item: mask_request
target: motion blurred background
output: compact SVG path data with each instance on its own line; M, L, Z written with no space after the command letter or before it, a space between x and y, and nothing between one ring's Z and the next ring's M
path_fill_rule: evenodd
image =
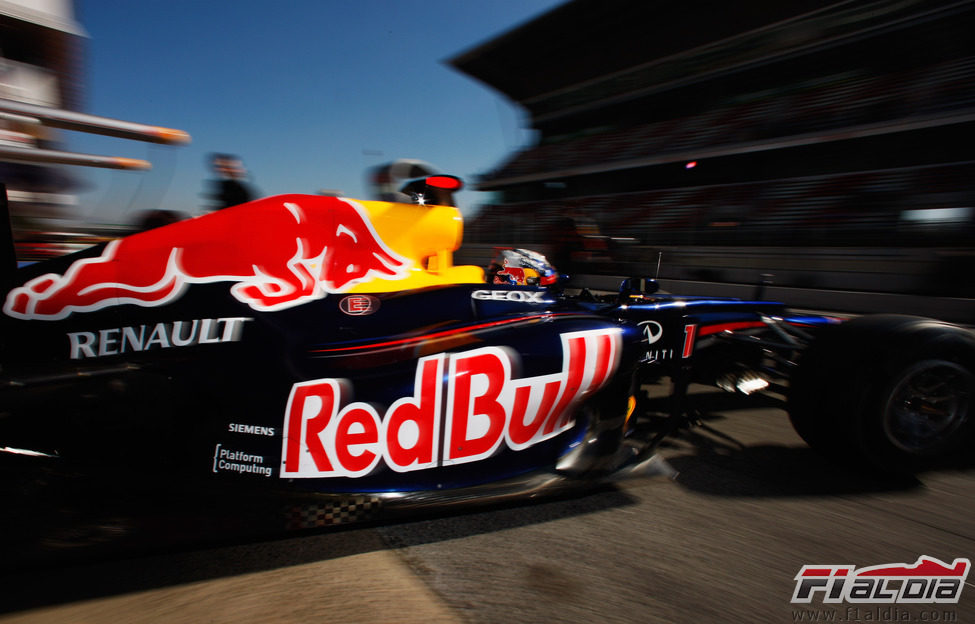
M473 3L427 0L384 2L144 2L0 1L2 98L187 130L194 141L187 147L144 145L47 128L9 114L0 120L2 142L144 158L155 165L151 173L3 162L0 173L9 187L22 251L39 255L38 243L53 231L73 233L74 244L122 233L145 211L164 210L191 216L206 210L207 153L238 154L260 194L328 191L369 198L364 170L400 158L420 158L469 181L459 201L467 219L462 259L484 265L495 245L530 247L549 253L563 272L603 274L653 273L660 257L662 278L752 284L766 279L780 286L959 298L974 297L975 180L975 2L950 0L749 2L536 1Z

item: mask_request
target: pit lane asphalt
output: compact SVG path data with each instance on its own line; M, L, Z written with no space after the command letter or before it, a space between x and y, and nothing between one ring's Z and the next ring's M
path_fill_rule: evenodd
M0 536L3 551L20 555L0 562L0 623L17 622L514 622L794 622L834 616L836 621L975 621L975 589L970 578L957 605L791 605L795 575L803 565L914 563L920 554L947 561L975 555L975 462L945 467L913 477L881 477L816 456L792 431L784 412L773 406L748 408L729 394L696 393L705 425L677 437L660 451L679 475L632 479L581 497L378 526L267 537L221 537L220 509L208 509L206 526L193 528L203 516L198 511L182 519L175 511L153 518L157 543L134 543L121 538L134 520L116 517L72 518L71 526L47 535L46 542L27 549L9 532Z

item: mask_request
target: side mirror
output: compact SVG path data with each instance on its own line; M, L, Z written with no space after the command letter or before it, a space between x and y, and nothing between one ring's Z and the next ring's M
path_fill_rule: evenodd
M632 295L650 295L656 293L659 289L659 283L654 279L646 277L632 277L623 280L620 285L619 292L619 299L620 303L627 301Z

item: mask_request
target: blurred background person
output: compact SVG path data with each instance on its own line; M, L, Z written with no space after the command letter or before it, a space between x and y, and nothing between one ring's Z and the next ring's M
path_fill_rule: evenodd
M240 158L230 154L211 154L210 159L211 167L216 177L211 183L211 189L208 196L212 201L211 209L217 210L251 201L257 197L254 190L246 181L248 175Z

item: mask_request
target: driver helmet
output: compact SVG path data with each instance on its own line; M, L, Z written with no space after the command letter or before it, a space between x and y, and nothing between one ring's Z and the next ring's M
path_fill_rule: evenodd
M520 249L499 249L487 272L488 283L510 285L546 286L556 283L558 279L558 274L556 270L542 254L530 250Z

